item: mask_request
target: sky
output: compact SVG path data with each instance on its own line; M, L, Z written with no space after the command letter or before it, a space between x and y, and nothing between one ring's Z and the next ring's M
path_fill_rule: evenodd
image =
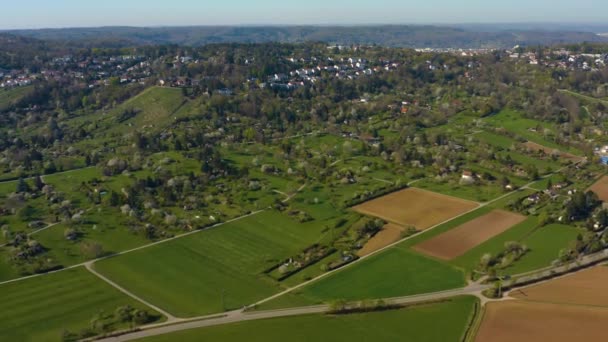
M311 24L315 25L400 24L506 23L529 22L572 23L608 23L608 1L602 0L384 0L197 0L0 0L0 10L3 14L0 21L0 29L115 26L177 26L200 25L296 25Z

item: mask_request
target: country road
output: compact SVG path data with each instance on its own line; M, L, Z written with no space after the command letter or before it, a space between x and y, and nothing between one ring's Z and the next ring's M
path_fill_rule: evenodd
M275 318L324 313L328 311L329 305L317 305L304 307L256 312L245 312L241 310L228 312L223 316L215 318L196 318L180 323L164 323L154 325L148 328L144 327L139 331L127 333L119 336L106 338L98 340L104 342L113 342L128 341L180 331L254 320ZM473 295L478 296L482 291L492 287L489 285L484 285L474 284L463 288L433 293L401 297L383 299L387 304L400 305L404 305L441 300L463 295Z

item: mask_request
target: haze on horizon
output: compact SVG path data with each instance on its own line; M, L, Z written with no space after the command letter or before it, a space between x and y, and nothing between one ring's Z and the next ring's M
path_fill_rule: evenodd
M130 26L249 25L334 25L383 24L442 24L475 23L605 23L608 19L608 3L595 0L514 0L497 3L487 0L426 0L422 1L400 0L355 0L347 1L309 0L304 2L284 0L254 0L208 1L184 0L177 2L153 0L108 0L91 2L79 0L30 0L12 1L4 0L3 13L7 14L0 23L0 29L56 28L71 27Z

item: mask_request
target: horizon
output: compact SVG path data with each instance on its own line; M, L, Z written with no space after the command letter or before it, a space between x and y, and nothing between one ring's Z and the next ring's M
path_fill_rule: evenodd
M84 3L74 0L56 0L51 4L42 0L24 0L4 5L5 13L15 14L6 17L0 25L0 30L53 29L72 28L123 27L153 27L234 26L254 27L259 26L366 26L389 25L423 25L438 26L461 25L549 24L574 25L601 25L608 21L608 4L599 4L592 0L581 0L577 2L538 0L532 3L524 0L515 0L508 3L497 4L479 0L469 0L457 3L446 0L428 0L423 3L411 1L383 0L370 1L362 0L353 0L348 5L338 4L320 0L309 0L305 6L274 0L262 0L251 3L244 0L235 0L226 3L212 4L190 0L184 0L178 7L159 1L132 0L128 1L108 0L103 3Z

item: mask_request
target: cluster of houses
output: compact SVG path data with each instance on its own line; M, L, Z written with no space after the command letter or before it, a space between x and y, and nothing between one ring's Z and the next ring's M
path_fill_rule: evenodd
M0 88L10 88L29 85L38 80L55 81L59 82L76 81L90 88L110 84L111 79L117 79L121 83L139 83L144 84L153 74L150 60L142 56L125 55L115 56L84 56L77 58L69 55L61 57L54 58L46 64L37 72L32 72L28 69L18 70L0 70Z
M323 58L318 58L314 57L309 59L302 58L298 59L292 57L286 59L292 63L308 64L310 66L295 69L286 74L274 74L267 77L267 82L259 85L263 88L269 87L274 89L289 90L301 87L307 84L313 84L322 79L335 78L352 80L364 76L369 76L377 73L395 71L399 66L399 64L386 60L380 60L375 62L371 62L364 58L353 57L347 58L335 59L331 57Z
M535 52L517 52L517 48L508 52L510 58L524 61L532 65L540 65L552 68L568 70L581 70L590 71L605 67L608 63L608 54L594 54L576 53L563 49L546 51L543 53L543 57L539 57Z

